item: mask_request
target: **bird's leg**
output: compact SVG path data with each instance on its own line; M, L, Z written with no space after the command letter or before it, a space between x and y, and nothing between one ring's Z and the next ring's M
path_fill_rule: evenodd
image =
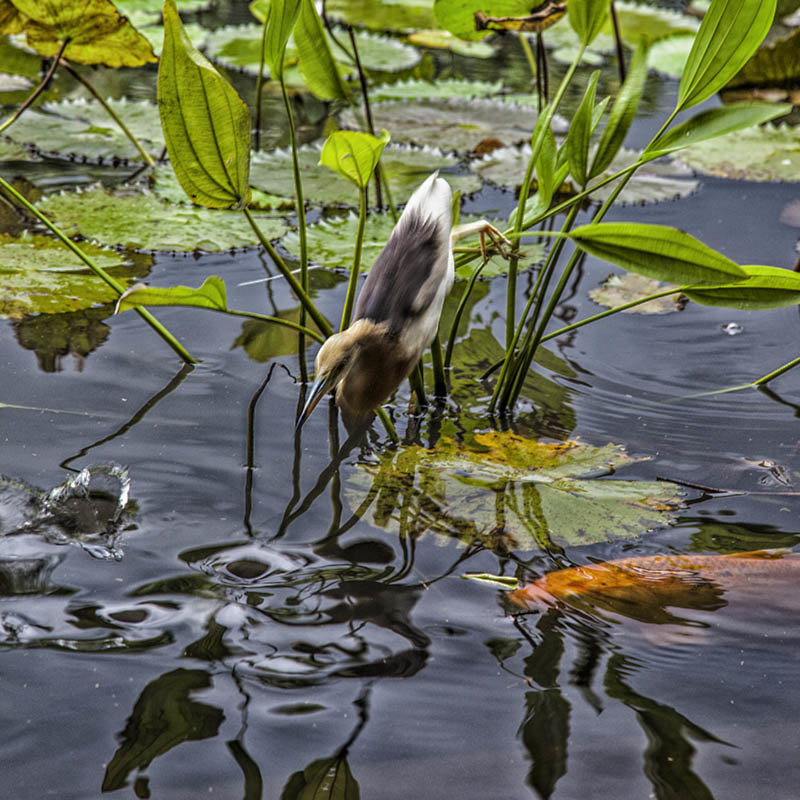
M455 243L459 239L478 234L482 259L487 260L487 251L485 239L488 237L501 256L508 259L508 255L504 250L503 245L512 246L512 242L506 238L503 234L486 220L480 220L472 223L467 223L456 227L451 230L451 243Z

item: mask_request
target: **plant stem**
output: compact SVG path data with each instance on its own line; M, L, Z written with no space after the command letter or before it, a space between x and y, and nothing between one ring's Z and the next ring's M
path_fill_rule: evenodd
M618 17L613 0L611 0L610 7L610 14L614 33L618 66L618 70L620 81L624 83L626 76L626 69L624 57L624 52Z
M245 207L243 211L260 242L283 276L287 281L304 308L325 337L331 336L334 330L318 310L315 305L286 264L276 251L273 246L263 234L256 223L249 209Z
M262 96L265 62L266 40L269 16L266 15L262 29L261 46L259 68L256 86L255 121L255 129L254 150L260 150L260 138L262 107Z
M325 341L324 337L315 331L292 321L272 316L264 315L253 312L249 312L230 309L207 309L235 316L250 318L259 321L277 324L298 331L320 343Z
M0 186L21 205L38 219L69 249L100 278L119 295L124 293L125 287L100 267L40 211L6 181L0 176ZM171 333L147 310L136 308L137 312L164 340L179 356L184 362L192 364L197 362Z
M111 117L136 148L148 166L155 166L155 162L151 155L145 150L139 141L119 116L89 82L62 57L58 63L84 86L101 105Z
M57 54L52 60L48 70L41 82L32 93L14 113L10 118L0 125L0 132L4 131L14 123L35 101L46 89L54 75L64 52L70 41L68 36L63 42Z
M459 303L455 313L448 340L443 366L445 370L449 369L451 365L452 355L459 324L470 295L479 276L488 261L483 261L474 271L471 277L468 285Z
M441 343L438 330L431 344L432 364L434 379L434 395L437 397L446 397L447 393L447 384L443 364Z
M398 442L398 437L395 428L385 409L380 405L376 410L376 415L382 423L387 433L393 442Z
M533 81L536 82L538 78L538 72L535 59L526 35L524 32L519 32L519 40L529 67Z
M353 261L341 320L340 331L344 331L349 327L354 303L360 268L362 249L367 211L367 186L360 187L360 206Z
M767 374L756 380L751 384L754 388L761 386L790 370L796 366L800 365L800 357L799 357L783 365L777 369Z
M300 282L304 292L308 294L308 261L306 227L304 200L297 150L296 132L291 104L287 92L283 73L281 73L280 80L281 89L288 120L296 200L300 255ZM300 332L298 345L299 349L301 380L307 383L308 376L304 355L305 347L304 336ZM300 324L305 324L305 311L301 310Z

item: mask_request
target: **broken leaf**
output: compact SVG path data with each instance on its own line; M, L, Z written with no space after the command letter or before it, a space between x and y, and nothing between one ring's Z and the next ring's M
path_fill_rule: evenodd
M626 273L622 275L612 275L607 278L600 287L590 290L589 295L594 302L606 307L613 308L670 288L670 285L662 283L657 280L632 273ZM628 309L624 313L661 314L681 310L682 307L678 293L658 298Z

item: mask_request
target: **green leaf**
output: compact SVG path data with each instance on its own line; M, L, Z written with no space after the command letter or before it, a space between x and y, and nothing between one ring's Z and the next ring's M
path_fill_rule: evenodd
M310 91L319 98L325 100L339 99L348 101L350 96L334 58L320 17L312 0L301 0L300 14L295 26L294 37L299 58L299 69Z
M165 40L158 73L158 105L170 160L183 188L194 203L211 208L243 208L249 200L249 162L250 116L248 108L235 91L206 58L195 49L186 35L173 0L164 0Z
M549 206L553 196L566 176L566 170L557 185L556 180L558 151L554 134L549 124L543 134L542 144L536 164L536 175L538 193L545 208Z
M582 249L596 257L607 260L635 273L678 284L719 282L747 276L743 269L734 262L688 234L667 226L637 223L612 222L586 225L573 230L570 235Z
M388 131L382 130L380 138L364 132L338 131L330 135L325 142L320 157L321 163L348 180L361 189L367 186L377 165L383 150L390 138Z
M622 146L638 109L647 73L647 49L641 45L636 51L628 69L627 77L614 102L594 156L588 177L592 178L601 174L607 169Z
M727 84L755 52L771 26L776 11L776 0L713 0L697 34L681 80L676 108L680 110L691 107L710 97Z
M432 5L429 0L326 0L326 14L328 18L354 26L365 26L370 29L383 31L410 32L434 27L434 19Z
M737 103L705 110L667 131L645 149L645 153L653 158L712 139L758 125L791 112L792 106L788 104L756 103Z
M728 89L740 86L781 86L789 88L796 87L800 82L800 27L787 36L773 41L759 49L727 85Z
M196 251L217 252L235 247L258 246L258 241L248 222L240 212L193 207L187 204L173 205L162 202L150 193L136 193L129 190L116 194L99 186L88 190L48 195L36 205L71 236L80 235L103 243L148 251ZM285 230L287 225L281 218L254 213L260 228L268 239L278 238Z
M227 310L226 290L224 281L216 276L209 276L198 289L185 286L163 287L147 287L142 284L136 284L127 290L118 300L115 313L120 313L129 309L141 306L185 306L223 311Z
M700 304L750 310L757 309L771 309L800 304L800 274L793 271L772 266L745 266L741 268L747 276L746 280L716 286L684 287L683 291L692 300Z
M284 68L284 56L287 44L300 12L301 0L271 0L270 13L266 26L265 49L265 57L272 77L278 80L282 79Z
M56 314L84 309L100 303L109 303L117 298L117 293L85 266L83 262L62 244L49 237L26 234L18 238L0 235L0 316L15 319L31 314ZM124 286L146 274L147 268L124 262L118 253L87 243L81 243L80 248Z
M70 40L63 56L68 60L83 64L103 64L110 67L135 67L157 61L150 44L116 8L110 0L14 0L13 6L25 17L24 30L28 46L43 56L52 57L58 53L64 40Z
M800 181L800 129L786 125L780 126L765 125L746 129L707 141L703 141L684 150L680 155L681 160L698 171L723 177L757 181Z
M608 16L610 4L609 0L581 0L577 2L568 3L568 12L569 22L584 46L588 46L602 30Z
M359 784L353 776L345 756L319 759L306 766L304 770L293 773L289 778L281 794L281 800L359 800L360 796Z
M570 172L580 187L584 187L587 181L587 167L592 126L593 112L595 101L596 86L600 74L599 70L593 73L589 81L582 100L572 120L566 141L567 156L570 167Z
M502 83L498 81L494 82L476 81L454 78L447 78L434 81L417 80L417 79L380 85L370 90L370 100L373 102L399 100L439 99L453 97L467 98L486 97L498 94L502 91Z
M648 64L650 68L657 72L672 78L680 79L684 71L689 54L694 44L695 36L691 34L682 34L663 38L653 43L648 52Z

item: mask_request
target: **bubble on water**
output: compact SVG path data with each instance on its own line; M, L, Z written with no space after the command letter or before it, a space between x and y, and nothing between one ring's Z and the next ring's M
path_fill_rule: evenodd
M740 334L744 332L743 326L738 323L734 322L730 322L722 326L722 330L728 335L732 336Z

